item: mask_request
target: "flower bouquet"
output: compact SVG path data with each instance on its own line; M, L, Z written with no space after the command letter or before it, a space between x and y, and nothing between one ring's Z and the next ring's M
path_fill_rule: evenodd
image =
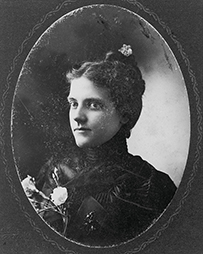
M65 234L67 227L68 223L68 219L69 219L65 203L68 197L68 193L67 188L58 185L57 176L56 172L54 171L52 175L53 180L54 179L56 186L53 190L51 194L47 196L41 191L37 189L35 183L35 179L32 177L28 175L21 183L24 190L29 200L36 210L39 215L44 219L53 227L63 235Z

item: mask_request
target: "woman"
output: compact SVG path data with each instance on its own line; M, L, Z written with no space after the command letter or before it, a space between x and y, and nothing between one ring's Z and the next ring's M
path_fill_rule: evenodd
M68 101L70 105L69 116L71 129L77 146L71 153L61 158L51 158L41 170L37 179L36 185L46 197L53 197L54 189L62 186L66 191L63 202L59 202L60 212L50 209L45 209L40 213L50 225L69 239L83 244L105 246L117 244L131 240L149 227L155 219L159 217L171 200L176 190L175 186L168 175L157 170L151 165L140 157L129 154L127 150L126 139L130 137L130 132L138 120L142 107L142 98L145 88L141 73L135 62L131 47L124 44L116 53L109 52L103 60L94 62L87 62L67 74L67 79L69 83L69 90Z

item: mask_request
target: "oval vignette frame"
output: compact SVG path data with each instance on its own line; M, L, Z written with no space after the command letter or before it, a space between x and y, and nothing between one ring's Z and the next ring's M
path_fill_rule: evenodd
M171 31L159 18L155 13L151 12L141 4L135 1L124 1L124 5L127 4L128 6L117 5L133 11L134 8L139 9L139 15L152 25L162 36L168 44L175 56L181 69L182 73L184 77L189 99L190 105L195 103L195 109L191 113L191 130L190 149L188 159L183 178L175 196L171 202L170 206L164 213L155 225L142 235L131 242L119 247L113 247L97 249L91 248L92 253L108 253L106 252L113 253L118 248L121 253L137 253L143 249L152 242L156 240L169 225L180 211L182 206L191 190L191 186L197 171L201 148L200 144L202 139L201 128L202 121L201 104L198 89L198 85L194 74L190 66L190 62L183 50L181 45ZM14 168L13 164L9 164L8 159L8 149L3 149L3 160L5 167L5 173L13 194L25 216L29 221L33 229L39 233L43 238L46 241L55 246L64 253L90 253L90 248L82 246L78 246L75 244L70 242L69 247L67 247L67 240L56 234L51 229L47 228L44 222L37 219L36 221L34 217L38 217L33 208L28 208L23 205L25 198L19 196L23 196L23 192L17 182L17 176L10 172L10 168ZM20 50L14 60L12 69L7 78L7 86L3 94L3 107L1 111L1 116L3 120L3 114L8 99L12 97L8 95L15 90L11 88L11 80L16 77L19 69L18 64L19 59L23 56L26 47L36 34L46 23L52 15L57 15L66 8L66 5L72 4L71 9L76 1L65 1L54 10L47 14L34 28L22 44ZM189 173L189 165L192 165L192 169ZM54 19L55 21L62 15ZM6 146L4 140L1 141ZM7 126L4 123L4 128ZM11 106L11 100L9 104ZM78 7L83 7L82 5ZM29 206L28 201L27 204Z

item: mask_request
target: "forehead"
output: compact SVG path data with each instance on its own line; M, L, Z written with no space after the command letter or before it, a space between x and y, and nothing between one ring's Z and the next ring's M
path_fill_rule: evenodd
M102 99L106 101L108 100L109 102L109 93L107 89L105 88L96 86L94 83L87 78L85 77L79 77L81 78L77 78L71 81L69 97L77 99L96 98Z

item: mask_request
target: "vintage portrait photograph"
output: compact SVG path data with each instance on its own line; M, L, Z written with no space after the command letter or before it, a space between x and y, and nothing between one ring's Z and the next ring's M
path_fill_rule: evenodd
M132 241L152 228L170 205L182 180L188 156L191 131L189 101L184 78L177 60L168 44L155 28L138 14L119 6L107 4L92 4L74 10L65 14L47 28L33 46L25 60L18 78L12 104L11 131L13 157L16 165L16 170L24 192L39 217L54 231L62 237L78 245L96 247L109 247L122 245Z

